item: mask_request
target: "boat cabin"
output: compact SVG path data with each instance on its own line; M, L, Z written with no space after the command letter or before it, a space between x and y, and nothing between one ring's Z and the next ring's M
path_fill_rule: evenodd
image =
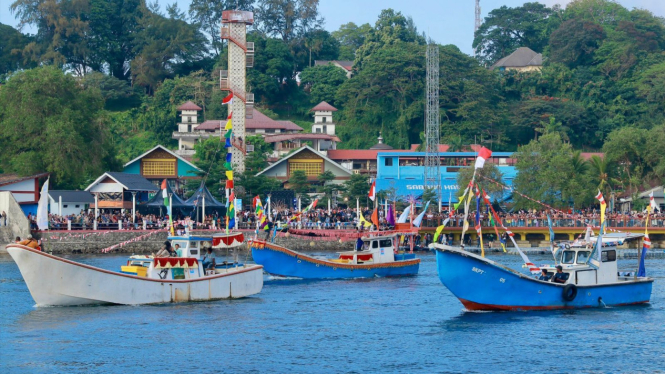
M409 253L399 253L396 249L398 245L398 235L394 235L366 237L361 238L364 244L362 250L354 251L340 252L338 259L331 261L342 263L358 264L369 263L373 264L384 263L389 263L397 261L411 259L415 258L415 254Z
M601 261L597 267L593 266L589 264L593 248L576 248L568 246L558 250L556 257L557 262L563 267L562 271L569 275L566 284L585 285L592 285L619 282L618 273L616 249L612 248L603 248L601 252ZM552 266L546 266L541 269L547 269L549 275L553 276L556 272L556 267Z

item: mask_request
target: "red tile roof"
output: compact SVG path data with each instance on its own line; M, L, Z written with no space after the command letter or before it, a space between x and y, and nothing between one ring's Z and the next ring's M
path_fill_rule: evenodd
M385 152L385 150L329 150L327 154L328 158L336 161L351 160L376 160L378 152ZM390 152L411 152L408 150L390 150Z
M222 121L218 120L207 120L195 128L194 130L200 131L205 130L220 130L220 129L222 125Z
M191 101L187 101L187 102L183 104L177 108L178 111L187 110L192 110L199 111L203 109Z
M338 143L340 140L337 136L325 134L307 133L301 133L299 134L280 134L265 136L264 139L266 143L271 143L283 141L288 140L332 140Z
M584 160L588 160L593 156L597 156L601 158L605 157L604 156L604 153L600 152L581 152L581 156Z
M439 144L438 151L441 152L447 152L450 147L449 145L445 144ZM419 144L412 144L410 150L411 151L416 151L416 149L421 145Z
M313 108L309 111L336 111L339 109L337 109L331 105L324 101L322 101L322 102L318 104Z
M45 177L49 175L49 173L39 173L41 174L37 174L29 176L22 177L16 174L0 174L0 185L5 185L20 182L26 180Z

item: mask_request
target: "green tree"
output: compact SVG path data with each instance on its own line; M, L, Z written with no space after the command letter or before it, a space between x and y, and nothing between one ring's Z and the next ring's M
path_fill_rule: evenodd
M0 91L0 145L4 151L0 162L5 172L13 172L24 175L46 172L51 173L53 186L60 188L80 188L83 180L109 170L116 170L119 166L115 158L104 117L102 115L103 99L98 89L84 90L74 78L53 67L42 67L18 73L10 78Z
M613 175L613 171L614 165L605 157L601 157L594 154L588 161L588 168L594 183L597 183L597 188L602 191L606 190L608 187L610 191L614 191L613 190L611 182Z
M321 182L321 186L317 187L318 192L324 193L325 198L332 199L332 196L335 190L340 190L339 186L331 182L335 180L335 174L328 170L320 174L318 177L319 182Z
M291 175L288 181L290 188L299 195L309 191L310 185L306 174L304 170L295 170Z
M219 56L223 49L223 44L220 33L222 14L223 10L240 10L251 11L254 0L224 0L220 1L214 0L192 0L190 4L188 12L191 20L198 25L200 31L207 35L210 40L210 44L213 50L214 56Z
M549 42L550 49L549 53L551 62L559 62L565 64L570 68L574 68L580 65L586 65L592 62L594 53L599 47L606 35L602 27L592 22L574 18L564 22L551 34Z
M17 70L34 66L34 64L29 62L27 64L22 57L22 51L31 40L31 37L22 34L22 33L10 26L6 25L0 23L0 75L9 73Z
M224 191L226 178L226 170L223 165L225 160L226 150L221 140L216 137L211 137L200 142L197 142L194 146L196 153L193 161L195 165L201 169L199 176L205 181L205 185L214 196L219 200L226 196ZM195 191L202 181L198 180L190 180L187 186L189 191Z
M349 180L344 183L345 191L344 196L349 199L349 205L353 205L351 202L356 200L357 198L362 199L368 196L369 190L369 185L367 176L360 174L352 174Z
M345 71L331 64L324 66L316 66L304 69L300 75L301 84L305 84L305 90L309 89L311 97L313 103L317 103L324 101L334 105L337 92L342 84L347 80Z
M592 191L587 179L583 175L574 177L573 152L570 144L564 143L559 133L554 132L541 136L538 140L534 140L519 149L514 156L517 160L516 166L518 174L513 183L516 190L532 198L557 207L566 207L574 204L578 206L587 204L591 201ZM515 193L513 197L517 207L536 208L541 208L538 204L523 198Z
M316 60L337 60L339 53L339 43L328 31L322 30L312 30L303 35L297 42L292 44L291 50L294 57L297 70L300 71L308 67L313 67Z
M318 10L319 0L258 0L254 10L256 22L255 25L256 29L268 36L281 38L283 41L288 42L301 37L312 30L320 28L324 21L320 16Z
M475 33L473 47L479 59L487 65L491 65L500 59L507 56L520 47L527 47L537 52L542 52L548 43L548 35L547 30L551 27L549 18L554 11L542 4L535 2L524 3L521 7L510 8L506 6L502 6L489 12L483 23Z
M352 22L350 22L340 26L340 28L336 31L332 32L332 36L340 42L339 57L340 60L354 60L356 50L360 48L364 43L373 26L367 23L359 26Z

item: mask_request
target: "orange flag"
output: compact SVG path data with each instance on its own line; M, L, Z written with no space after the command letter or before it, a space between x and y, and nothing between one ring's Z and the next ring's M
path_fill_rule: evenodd
M371 216L371 220L372 222L377 228L378 230L379 225L378 210L376 207Z

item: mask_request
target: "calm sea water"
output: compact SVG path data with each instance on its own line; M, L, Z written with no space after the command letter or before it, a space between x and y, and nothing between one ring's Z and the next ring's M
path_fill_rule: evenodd
M432 373L437 372L494 373L665 372L665 260L649 260L648 270L656 279L651 304L646 306L555 312L466 312L458 300L437 280L434 255L424 252L419 277L344 281L317 281L277 280L267 277L262 294L241 300L150 306L113 306L36 308L18 269L9 256L0 256L0 373L144 372L249 373ZM70 256L74 260L109 269L117 269L124 260L123 256ZM519 269L519 256L493 255L494 259ZM619 267L629 270L635 267L635 260L622 260ZM532 257L538 263L552 262L546 256Z

